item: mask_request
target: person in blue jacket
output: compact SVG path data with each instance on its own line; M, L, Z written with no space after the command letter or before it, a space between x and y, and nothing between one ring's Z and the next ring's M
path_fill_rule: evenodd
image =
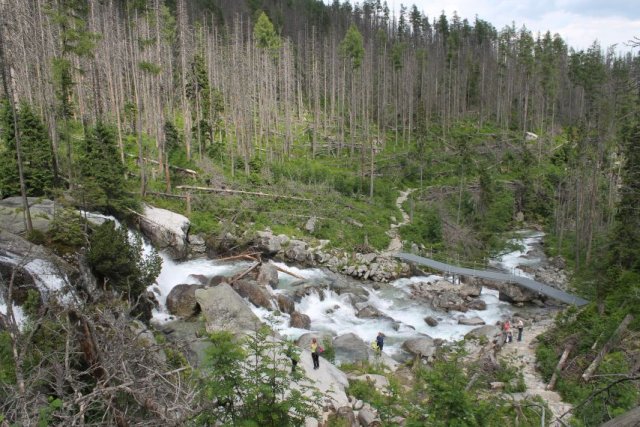
M376 343L378 348L378 352L382 352L384 344L384 339L385 335L381 332L378 332L378 334L376 338Z

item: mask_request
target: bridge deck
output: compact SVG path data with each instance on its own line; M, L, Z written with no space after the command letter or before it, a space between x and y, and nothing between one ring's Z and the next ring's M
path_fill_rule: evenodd
M406 261L427 266L436 270L455 274L478 277L495 281L513 283L534 292L536 292L564 303L580 306L587 304L588 301L580 297L576 296L526 277L491 271L483 270L478 270L456 266L444 263L427 258L405 253L397 253L393 256Z

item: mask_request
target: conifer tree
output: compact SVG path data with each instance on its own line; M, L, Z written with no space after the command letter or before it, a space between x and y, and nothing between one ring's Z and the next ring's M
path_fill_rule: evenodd
M24 104L20 107L18 114L18 127L20 131L22 162L27 196L41 196L46 195L54 188L53 159L47 133L41 120L28 105ZM20 194L19 181L19 174L16 153L17 154L13 119L8 103L4 104L2 112L2 126L5 130L4 143L4 150L0 151L0 193L4 196Z
M265 12L261 12L254 27L254 38L258 47L264 49L268 50L274 54L280 49L282 42L273 25L269 18Z
M126 192L126 184L124 178L125 168L119 159L114 131L111 127L103 123L99 122L88 135L85 141L80 171L82 184L80 197L83 204L90 200L91 208L103 210L112 213L120 212L125 208L131 206L133 202Z

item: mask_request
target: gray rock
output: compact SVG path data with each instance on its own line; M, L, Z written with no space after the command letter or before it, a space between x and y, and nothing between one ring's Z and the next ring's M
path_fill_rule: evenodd
M229 277L217 275L219 276L214 276L209 280L208 285L211 286L216 286L222 283L227 283L228 278Z
M256 248L264 254L267 255L274 255L280 251L281 251L282 247L281 239L273 235L272 231L266 230L268 231L259 231L257 234L257 240L255 243Z
M369 360L369 355L370 347L361 339L356 335L352 333L348 333L334 338L333 343L337 360L341 361L354 362L361 360Z
M173 259L179 260L185 258L187 254L187 235L190 224L189 220L184 216L167 210L145 205L144 207L143 214L140 218L140 228L143 234L150 239L154 246L160 249L165 249Z
M290 326L293 327L303 329L310 329L311 320L309 316L305 314L294 311L291 315L290 322Z
M195 295L197 301L201 308L206 320L206 330L209 332L224 330L230 330L234 332L240 332L248 330L254 330L261 325L260 320L251 310L239 294L234 291L229 284L224 283L214 287L205 289L197 289Z
M474 310L478 310L483 311L481 310L486 310L487 306L486 302L484 300L480 299L474 299L467 304L467 305L469 309Z
M339 424L342 425L353 426L357 426L356 419L355 415L351 406L343 406L338 408L336 412L335 416L338 420L342 420L343 424Z
M381 420L378 418L376 413L370 408L364 407L358 413L358 419L360 426L365 427L377 427L382 426Z
M167 297L166 302L167 309L171 314L187 318L197 314L199 307L195 295L196 289L204 289L205 285L180 284L174 287L173 287Z
M318 342L320 342L322 346L328 340L330 343L333 339L333 336L327 332L311 332L301 335L296 341L296 345L304 349L310 349L312 338L316 338Z
M295 310L295 303L292 298L289 297L283 294L278 294L276 298L279 310L282 312L289 314L293 313Z
M485 337L490 341L501 335L501 331L500 328L494 325L485 325L480 327L479 327L472 330L465 335L466 339L472 338L476 338Z
M268 262L261 264L258 275L256 280L258 284L264 287L268 285L275 289L278 287L279 280L278 277L278 271L272 263Z
M309 218L304 227L307 232L312 233L314 232L317 220L317 217L313 216Z
M18 196L14 197L10 197L0 200L0 222L2 229L11 233L22 235L26 233L22 201L21 197ZM27 200L30 207L30 213L34 230L44 232L48 231L50 223L54 216L55 208L54 202L50 200L33 197L28 197Z
M304 262L309 258L308 246L305 242L298 240L291 240L288 247L285 251L285 257L292 261L300 263Z
M433 356L436 350L436 346L434 340L430 337L420 337L418 338L413 338L406 341L402 344L402 348L412 354L421 357L428 358Z
M364 405L364 402L361 400L355 400L353 404L353 409L358 410L362 409Z
M478 317L473 317L471 318L459 318L458 323L462 325L475 326L479 326L487 324L484 320Z
M241 296L248 299L253 304L256 306L265 308L271 311L274 307L270 295L267 290L254 281L250 280L239 280L233 283L232 288Z
M434 318L430 316L429 316L424 319L427 324L432 327L438 326L439 322Z

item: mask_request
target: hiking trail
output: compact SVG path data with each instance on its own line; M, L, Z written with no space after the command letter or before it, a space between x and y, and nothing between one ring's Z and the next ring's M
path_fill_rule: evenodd
M522 372L527 391L513 395L516 399L521 398L539 396L543 399L551 410L552 414L546 413L545 418L549 424L548 425L554 427L563 427L570 417L569 414L562 418L562 423L556 419L571 409L573 405L563 402L561 397L556 391L546 390L546 384L538 373L535 368L536 362L535 349L536 337L543 333L553 325L553 319L547 319L542 321L533 323L532 325L524 328L522 342L517 342L517 329L513 327L513 342L504 344L500 354L500 359L507 361L509 365L514 366Z
M402 248L402 242L398 232L398 228L409 223L410 219L409 215L406 213L402 207L402 204L406 201L408 197L415 189L408 189L401 191L396 201L396 207L400 210L402 217L402 221L390 225L390 229L387 231L387 235L391 238L389 245L386 251L388 253L399 252Z

